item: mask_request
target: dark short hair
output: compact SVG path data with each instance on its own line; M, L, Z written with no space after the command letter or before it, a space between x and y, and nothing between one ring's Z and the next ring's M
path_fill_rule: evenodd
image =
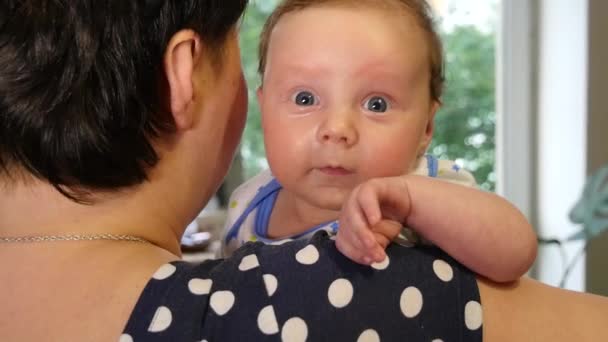
M163 107L163 98L159 92L164 50L173 34L182 29L193 29L212 50L221 66L221 51L226 38L244 11L248 0L2 0L0 4L0 173L10 177L23 171L48 182L73 200L83 201L92 190L110 191L139 184L147 179L147 170L158 162L159 158L150 142L156 137L174 132L175 126L171 115Z

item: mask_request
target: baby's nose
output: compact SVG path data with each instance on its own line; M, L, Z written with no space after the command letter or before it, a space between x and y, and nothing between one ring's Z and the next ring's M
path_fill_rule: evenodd
M342 144L346 146L352 146L358 141L358 135L356 127L356 124L349 114L346 113L338 114L329 115L319 130L318 135L318 139L323 143L335 143Z

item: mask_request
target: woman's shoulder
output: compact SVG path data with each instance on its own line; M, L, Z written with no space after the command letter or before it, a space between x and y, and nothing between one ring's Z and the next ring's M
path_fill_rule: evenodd
M333 240L324 232L319 232L310 241L298 240L278 246L249 243L238 249L231 258L194 265L182 262L176 262L162 266L154 275L142 294L123 335L124 340L220 341L269 340L309 340L314 341L357 340L363 337L382 336L382 340L431 340L435 339L473 341L481 340L481 309L475 277L442 252L432 247L408 248L392 244L387 250L388 258L384 263L368 266L352 263L337 251Z
M156 339L180 341L184 340L196 341L195 332L200 329L200 320L195 319L202 316L208 305L208 295L211 291L212 283L210 273L221 261L210 260L199 264L195 264L183 261L176 261L162 265L152 276L141 294L121 337L120 341L125 342L143 340L147 341Z
M163 265L152 275L140 296L120 338L120 342L141 341L200 341L204 340L239 341L247 340L251 333L235 327L250 319L252 312L261 310L268 302L261 300L266 293L263 277L259 272L246 272L260 265L250 258L245 258L244 254L252 255L259 246L250 244L236 252L233 258L226 259L208 260L201 263L193 263L182 261L174 261Z

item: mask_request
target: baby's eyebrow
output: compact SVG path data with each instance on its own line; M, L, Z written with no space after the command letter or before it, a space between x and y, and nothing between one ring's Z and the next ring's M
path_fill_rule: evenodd
M353 76L360 79L372 79L376 80L380 79L384 82L388 82L403 85L411 85L421 81L426 82L425 77L429 72L423 68L398 68L392 67L380 62L378 63L372 63L366 64L356 71Z
M396 67L389 62L383 61L376 61L362 64L355 72L354 76L363 76L372 73L388 78L395 78L402 79L407 77L413 72L405 69Z
M267 69L265 77L266 81L281 87L291 87L303 82L314 82L322 78L322 76L328 74L328 69L318 66L307 66L291 63L283 63L277 68L271 67Z

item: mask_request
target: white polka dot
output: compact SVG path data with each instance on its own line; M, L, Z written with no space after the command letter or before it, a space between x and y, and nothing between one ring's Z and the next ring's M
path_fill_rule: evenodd
M257 321L260 331L266 335L270 335L275 334L279 332L278 322L277 322L274 310L272 306L268 305L262 309L258 315Z
M372 267L375 269L380 270L384 270L389 266L390 262L388 255L387 255L383 261L378 263L372 263L371 266Z
M319 253L316 247L312 245L309 245L297 252L296 256L296 260L302 264L309 265L311 265L317 262L319 258Z
M176 267L174 265L170 264L164 264L153 274L152 278L156 279L157 280L163 280L169 277L176 271Z
M482 325L482 308L479 302L475 301L469 301L465 306L465 321L466 327L470 330L475 330L479 329Z
M235 297L233 293L229 291L217 291L211 295L210 302L211 307L217 315L222 316L226 314L233 306L235 301Z
M259 266L259 262L257 256L253 254L252 254L243 258L239 266L239 270L243 271L247 271L255 268Z
M334 307L338 308L342 308L348 305L352 299L354 290L352 284L347 280L342 278L334 281L330 286L328 292L328 297L330 302Z
M380 342L380 338L377 332L373 329L370 329L366 330L358 337L357 342Z
M295 342L306 341L307 335L308 335L308 331L306 323L301 318L297 317L293 317L284 323L281 333L281 337L282 341Z
M212 280L210 279L206 279L194 278L189 281L188 286L190 292L196 295L206 295L210 293L211 288L212 284Z
M171 325L172 321L172 313L168 308L164 306L160 306L156 311L153 318L151 323L147 330L150 332L161 332L167 329Z
M268 295L270 297L274 294L278 286L278 281L276 277L274 275L270 274L266 274L262 276L264 277L263 278Z
M407 287L402 293L400 300L400 307L403 314L408 318L412 318L418 315L422 308L423 302L423 298L421 292L415 287Z
M119 342L133 342L133 338L128 334L122 334L119 339Z
M450 282L453 278L453 270L451 266L446 262L442 260L438 259L433 262L433 269L435 273L439 279L445 282Z

